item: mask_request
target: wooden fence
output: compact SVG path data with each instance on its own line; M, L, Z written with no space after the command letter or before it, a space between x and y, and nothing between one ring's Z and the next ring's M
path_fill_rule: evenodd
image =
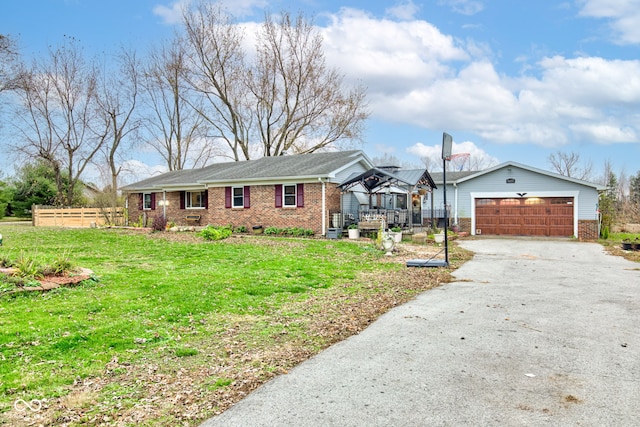
M32 211L32 220L33 226L48 226L71 227L86 227L99 226L107 224L122 224L124 221L123 208L117 208L113 216L113 209L109 208L57 208L45 206L33 206Z

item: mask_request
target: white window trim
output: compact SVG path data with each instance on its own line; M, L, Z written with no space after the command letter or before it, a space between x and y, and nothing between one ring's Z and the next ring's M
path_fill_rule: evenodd
M232 202L231 206L233 209L237 209L244 208L244 196L245 198L244 190L244 186L238 186L234 187L231 187L231 202ZM235 197L234 193L235 189L241 189L242 193L241 204L236 206L235 201Z
M143 195L143 210L145 211L152 210L152 193L150 192L144 192ZM146 200L148 195L149 199L149 205L147 208Z
M297 184L283 184L282 187L282 207L285 208L296 208L297 206L297 188L298 188ZM286 194L285 188L287 187L293 187L294 189L293 197L294 199L294 203L292 204L286 204L286 197L291 195Z
M188 210L201 210L205 209L205 206L198 206L194 207L189 205L190 198L190 194L196 193L200 193L204 194L204 190L195 190L191 191L185 191L185 209ZM204 202L204 197L202 199Z

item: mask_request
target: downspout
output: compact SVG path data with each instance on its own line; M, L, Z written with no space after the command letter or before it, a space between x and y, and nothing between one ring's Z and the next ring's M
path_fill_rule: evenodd
M407 215L409 216L408 221L409 230L413 231L413 190L412 186L408 185L407 186ZM421 210L422 206L420 203L420 216L422 215L422 211Z
M326 182L323 181L321 177L318 177L318 180L321 182L322 186L322 223L321 228L322 226L322 230L321 234L326 237Z
M458 210L458 190L457 183L453 182L454 192L454 225L459 225Z
M129 197L129 193L126 193L125 198L125 206L124 219L125 223L124 224L125 226L129 226L129 208L128 203Z
M166 215L166 209L167 205L166 196L166 190L163 190L163 204L162 202L163 208L163 217L166 221L167 216Z

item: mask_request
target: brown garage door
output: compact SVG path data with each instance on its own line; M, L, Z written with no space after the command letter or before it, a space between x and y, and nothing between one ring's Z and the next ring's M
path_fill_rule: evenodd
M543 236L570 236L574 234L573 227L573 198L488 198L484 199L476 199L476 234L489 235L520 235Z

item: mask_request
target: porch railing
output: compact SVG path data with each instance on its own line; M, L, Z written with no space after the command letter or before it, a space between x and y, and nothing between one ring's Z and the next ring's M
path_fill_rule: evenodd
M384 218L388 226L394 226L407 227L409 224L409 218L410 212L405 209L366 209L352 212L344 211L338 211L330 213L331 226L335 228L342 228L347 227L351 224L374 219ZM422 209L421 219L414 215L411 222L414 225L425 225L431 223L431 209ZM433 217L436 221L445 217L445 208L433 209ZM447 209L448 217L451 218L450 209Z

